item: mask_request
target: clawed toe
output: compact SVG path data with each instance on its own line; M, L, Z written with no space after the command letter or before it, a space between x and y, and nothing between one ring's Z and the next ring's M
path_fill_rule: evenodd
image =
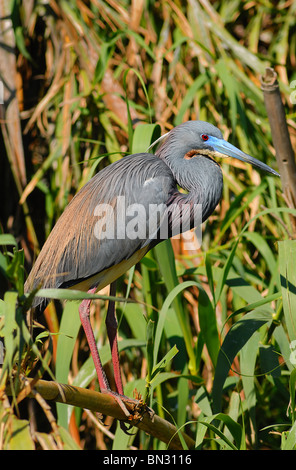
M128 427L124 421L120 421L120 427L124 433L131 436L131 435L135 435L136 433L129 432L129 430L134 426L131 424L128 425Z
M145 412L147 412L152 421L154 416L154 411L146 405L146 404L139 394L136 395L137 399L133 399L117 393L110 390L104 390L103 393L106 393L114 398L124 413L126 417L126 421L121 419L120 423L120 427L126 434L133 435L134 433L127 432L133 427L134 423L135 424L143 419Z

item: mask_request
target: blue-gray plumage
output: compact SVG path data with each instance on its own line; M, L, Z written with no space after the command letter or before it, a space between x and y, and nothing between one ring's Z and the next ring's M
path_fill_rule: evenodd
M113 282L139 260L157 243L163 238L160 232L161 224L168 220L168 237L178 229L177 209L183 209L187 227L193 228L194 220L193 206L201 203L203 222L207 219L214 210L221 198L223 185L222 171L214 158L230 156L249 163L270 173L277 175L270 167L244 153L224 140L221 133L214 125L201 121L190 121L176 127L160 139L161 144L155 154L144 153L127 156L103 169L80 190L67 207L52 231L41 251L25 285L27 293L40 284L45 288L53 288L65 287L94 292ZM88 339L98 375L101 390L111 392L101 367L89 321L89 300L81 302L80 317ZM133 218L132 208L134 204L144 209L138 217L138 237L127 237L126 229ZM109 235L114 233L114 238L106 236L106 217L100 209L105 206L114 218ZM109 336L113 352L114 343L117 349L114 311L110 307L109 318L113 332ZM150 228L148 215L150 207L158 207L157 223L154 231ZM118 364L114 366L116 383L119 394L123 393ZM118 362L118 353L114 352L113 361ZM187 190L187 194L181 193L177 186ZM36 299L35 306L41 301Z

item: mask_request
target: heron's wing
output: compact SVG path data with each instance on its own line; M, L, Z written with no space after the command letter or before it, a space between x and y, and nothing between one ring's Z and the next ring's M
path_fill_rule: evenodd
M77 194L62 214L43 247L29 276L25 286L26 292L40 284L44 287L68 287L78 284L101 273L109 280L110 276L106 276L106 270L118 265L125 270L138 261L136 253L141 257L148 251L166 210L166 202L175 188L175 184L172 173L166 164L156 156L149 154L138 154L125 157L102 170L89 181Z

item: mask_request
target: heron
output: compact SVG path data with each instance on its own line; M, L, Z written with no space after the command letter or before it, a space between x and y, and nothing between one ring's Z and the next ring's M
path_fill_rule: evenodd
M222 170L215 158L220 157L231 157L250 164L259 169L278 176L277 172L262 162L245 153L224 139L220 130L212 124L202 121L188 121L175 127L157 141L158 147L154 154L148 152L128 155L102 169L86 183L70 202L56 223L40 252L25 284L25 292L29 292L41 285L45 288L64 288L81 290L93 294L110 284L110 296L116 296L116 280L144 257L149 250L165 239L179 232L194 228L196 221L195 206L200 208L200 223L204 222L212 213L221 199L223 186ZM99 382L100 392L112 395L122 407L121 398L124 394L119 359L117 333L117 323L114 300L109 301L106 318L106 329L110 344L116 390L112 392L102 365L90 320L90 298L85 298L79 306L79 316L87 339ZM140 214L137 219L137 224L132 225L134 230L128 233L127 228L132 221L132 210L136 207ZM33 307L45 307L47 300L35 297ZM150 207L158 210L149 212ZM179 187L186 191L181 192Z

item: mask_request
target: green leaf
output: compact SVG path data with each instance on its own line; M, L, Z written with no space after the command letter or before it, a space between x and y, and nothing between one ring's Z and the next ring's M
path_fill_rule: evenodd
M150 145L160 137L161 133L161 127L157 124L148 124L140 124L136 126L133 135L132 153L136 153L147 152Z
M271 345L264 345L262 343L259 347L259 353L261 369L263 373L268 374L275 378L281 376L281 371L278 359L278 355L274 349L275 348Z
M255 375L256 359L258 354L258 350L260 338L260 335L258 331L256 331L241 349L240 352L240 366L241 376L246 403L251 421L253 425L253 429L256 430L256 400L255 379Z
M74 439L69 433L67 430L62 427L59 427L59 433L61 437L64 444L64 450L81 450L81 449L77 444Z
M168 361L169 363L178 352L178 350L176 346L174 346L153 368L152 373L151 379L150 383L153 383L153 381L158 374L164 369L167 367Z
M282 450L295 450L296 442L296 420L288 433L285 433L286 438L283 439L282 448Z
M195 353L193 347L193 341L189 324L187 313L183 306L181 297L178 294L187 287L191 285L197 285L195 282L187 281L180 285L177 275L174 255L170 239L160 244L154 248L154 249L160 270L169 293L164 303L160 313L155 336L154 357L154 361L156 362L162 332L164 327L165 317L171 302L177 315L184 339L187 353L189 357L189 368L192 375L196 375L196 362Z
M221 438L223 442L225 442L228 447L233 450L238 450L241 448L242 440L242 429L240 425L236 422L229 416L222 413L218 413L208 417L204 417L198 421L198 425L204 425L216 434ZM235 445L227 438L224 433L210 422L215 421L213 420L218 420L222 422L226 425L234 439L237 445ZM196 444L196 446L201 445L200 439Z
M14 356L17 345L17 339L15 335L16 330L19 333L17 326L16 317L16 312L18 296L17 292L7 291L4 296L4 303L2 303L4 318L4 326L1 332L1 335L4 339L5 348L5 352L3 368L3 373L7 366L10 371L12 369Z
M296 240L287 240L279 242L279 258L280 278L283 301L283 305L285 320L290 341L296 340L296 272L295 268L296 264Z
M259 233L253 232L246 232L242 235L246 238L255 246L262 255L265 260L266 263L271 274L272 273L273 273L277 266L277 264L274 255L267 242Z
M14 30L15 34L15 38L16 44L18 48L24 57L33 62L32 58L28 51L26 47L25 40L25 39L22 26L16 26Z
M0 234L0 245L13 245L17 247L17 243L15 239L12 235L8 234Z
M109 61L113 54L116 46L116 42L124 35L124 31L120 31L115 34L113 38L108 42L103 42L100 48L100 52L98 61L95 69L93 81L94 81L94 84L99 83L104 77Z
M238 111L237 109L240 98L238 87L238 83L233 74L229 72L227 65L228 62L222 59L217 61L215 67L219 76L222 81L227 92L229 97L230 109L230 114L232 126L233 130L236 128Z
M285 330L282 325L278 325L274 331L273 335L279 347L284 360L288 368L291 372L294 370L296 363L296 341L294 340L290 343Z
M176 126L182 123L184 115L191 105L195 98L198 91L199 90L209 81L209 77L205 74L202 74L197 77L192 84L188 89L186 94L183 99L177 115L174 121L175 126Z
M23 28L21 24L20 12L21 12L20 4L20 0L11 0L13 1L9 2L11 6L11 17L13 28L13 33L14 31L16 45L24 57L31 61L36 65L28 51L26 47L26 42Z
M152 390L156 388L159 385L167 380L175 379L179 379L184 376L174 372L162 372L158 371L160 372L153 378L153 382L151 382L151 388Z
M233 361L236 355L254 333L257 330L263 325L272 320L272 315L268 312L258 309L247 314L233 325L228 332L221 347L218 358L217 363L212 392L213 404L213 412L219 412L221 408L222 395L224 384Z
M229 210L231 215L226 214L223 221L222 226L217 237L216 238L216 242L222 239L226 231L240 214L249 207L252 200L260 194L264 192L267 186L267 183L264 179L249 195L244 203L239 203L235 200L233 203L234 206L236 206L236 210L232 210L232 205ZM239 237L243 235L243 234L247 229L250 224L259 217L266 213L266 214L272 212L272 209L267 209L259 213L250 220L248 222L245 226L241 233ZM240 202L242 197L241 193L238 197ZM284 212L286 208L281 208Z
M216 366L217 360L219 352L220 346L219 334L217 326L216 313L208 296L204 289L199 285L198 310L200 326L201 332L209 354L213 364L215 368Z
M146 349L147 353L147 377L146 379L148 389L150 386L153 368L153 363L154 365L153 358L154 338L155 326L155 322L150 319L148 322L147 327L147 335L146 333L147 341Z
M294 424L296 421L296 416L295 401L296 381L296 367L291 373L289 383L290 400L291 400L290 406L292 418L292 423Z
M21 420L12 415L12 427L10 431L10 436L7 448L10 450L35 450L35 446L32 438L30 432L30 426L28 420Z
M86 292L72 289L55 288L49 288L47 289L41 289L36 293L36 297L42 297L51 299L70 300L96 299L107 300L114 300L120 302L125 302L129 301L125 298L119 297L108 296L97 294L90 294Z
M75 302L67 302L64 309L61 321L57 345L56 362L56 380L61 383L68 383L68 378L71 361L76 340L81 324L78 311L79 303ZM69 415L72 408L61 403L57 403L58 424L66 429L67 429Z
M142 306L136 303L127 303L124 307L124 316L130 327L133 335L136 338L144 341L146 337L147 322L143 314Z
M7 276L16 288L20 296L22 296L24 292L24 250L18 250L14 248L13 258L6 268L6 274Z
M186 281L174 287L167 297L159 314L159 318L155 334L154 345L154 363L156 363L161 337L164 327L167 312L171 304L181 291L192 285L199 285L194 281ZM184 334L184 330L183 331Z
M202 386L198 388L195 398L194 399L194 400L197 404L205 416L210 416L212 415L212 411L210 402L206 388Z
M229 274L227 278L226 283L230 288L249 304L255 304L261 302L266 303L257 289L251 285L244 279L236 273L232 267L229 269ZM267 307L264 309L266 310L269 308ZM249 310L249 308L246 309ZM241 309L238 310L241 311Z
M239 242L239 238L234 245L221 272L220 276L218 280L215 292L215 302L216 306L219 300L224 286L228 277L230 270L232 266L233 260Z

